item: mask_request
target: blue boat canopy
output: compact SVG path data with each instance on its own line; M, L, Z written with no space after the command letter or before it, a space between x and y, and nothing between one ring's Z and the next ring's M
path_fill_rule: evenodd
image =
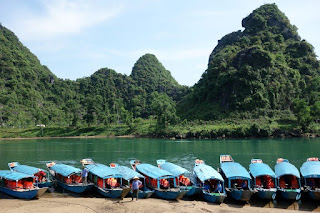
M263 163L251 163L249 166L249 170L253 177L256 177L264 175L268 175L274 178L276 177L275 173L273 171L267 164Z
M39 172L39 168L34 167L25 165L19 165L11 169L14 171L20 172L23 173L30 175L34 175Z
M31 175L30 175L14 171L6 170L0 170L0 177L10 180L16 180L14 181L20 180L24 178L34 177Z
M182 167L175 164L168 162L164 162L166 163L161 164L161 168L165 170L170 172L171 173L175 176L177 177L181 175L190 173L189 171Z
M320 176L320 161L308 161L304 163L303 164L301 168L300 167L301 175L305 178L312 178L316 177L319 178Z
M81 170L72 166L63 164L56 164L52 166L51 165L50 169L66 177L67 177L74 174L81 174Z
M194 172L199 179L203 182L210 179L216 179L222 181L224 181L221 175L214 169L212 167L205 164L200 164L194 167Z
M156 179L160 179L166 177L164 176L169 176L173 177L175 176L171 173L165 170L159 168L155 166L148 164L140 164L136 166L136 169L140 172L152 178Z
M92 164L86 165L86 167L89 171L90 172L99 177L104 179L112 177L118 177L122 178L122 176L118 169L115 167L116 168L112 168L108 166L102 164L96 163L97 164Z
M225 175L228 179L236 179L241 177L242 178L251 179L250 175L246 169L240 164L235 162L225 162L220 164L221 168Z
M117 166L118 171L122 174L122 178L126 180L130 180L134 178L136 176L142 179L146 178L139 173L125 166Z
M275 171L276 177L280 177L284 175L293 175L297 177L298 178L300 178L300 174L298 170L295 166L288 162L282 162L275 165Z

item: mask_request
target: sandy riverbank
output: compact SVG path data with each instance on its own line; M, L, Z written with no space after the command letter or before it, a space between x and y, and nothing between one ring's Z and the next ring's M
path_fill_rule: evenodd
M227 213L231 212L248 213L248 212L263 213L279 212L284 213L289 212L293 213L296 207L294 206L288 208L293 210L274 208L270 208L270 206L258 207L253 207L247 204L243 205L229 204L213 204L202 201L187 201L183 200L177 201L171 201L149 198L151 199L143 199L131 202L131 198L126 198L123 200L100 198L81 198L83 197L75 198L49 198L43 197L37 200L32 200L28 201L15 199L0 199L0 212L7 213L28 213L35 212L58 213L89 213L93 212L100 213L106 212L119 213L127 213L134 212L145 213L181 212L192 213L196 212L199 213ZM319 211L318 207L312 211Z

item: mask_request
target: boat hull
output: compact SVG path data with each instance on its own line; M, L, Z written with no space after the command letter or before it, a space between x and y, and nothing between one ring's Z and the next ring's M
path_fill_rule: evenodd
M179 199L183 197L188 191L186 190L161 190L155 189L155 193L154 191L155 196L156 196L163 199L172 200Z
M212 203L223 203L224 199L225 199L226 195L225 193L211 193L204 191L202 191L202 195L205 200Z
M39 190L39 189L22 190L21 191L19 190L13 190L6 187L0 187L0 191L5 193L14 197L25 199L30 199L35 198Z
M49 188L53 186L53 182L51 181L46 181L48 182L38 183L38 187L40 188L47 187Z
M257 192L258 197L262 199L267 199L272 200L270 199L275 199L276 193L277 190L275 189L255 189Z
M37 191L36 197L38 197L38 198L42 196L48 189L48 187L41 187L43 188L39 188L38 193Z
M297 190L291 189L281 189L283 190L278 190L282 198L286 199L287 200L299 200L301 197L301 192L298 188Z
M194 186L182 187L180 186L181 189L189 191L184 195L187 196L192 196L198 194L200 194L202 189L198 187Z
M97 192L106 197L111 198L117 198L121 197L122 193L123 193L123 189L122 188L110 189L104 189L97 186L95 186L95 188L97 191Z
M320 200L320 191L312 190L308 190L308 194L311 199L316 200Z
M228 191L228 195L234 199L234 200L241 201L249 201L252 196L254 192L250 190L234 189L232 189Z
M138 198L141 199L145 199L151 197L154 192L155 191L149 190L144 190L146 191L139 190L138 194ZM132 192L131 190L128 194L128 196L132 197Z
M81 185L83 184L76 185L70 184L66 184L60 181L57 181L57 184L61 187L69 191L76 193L83 193L90 190L92 188L93 184Z

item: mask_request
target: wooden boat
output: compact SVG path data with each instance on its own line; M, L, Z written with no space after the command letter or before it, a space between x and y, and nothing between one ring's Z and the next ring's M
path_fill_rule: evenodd
M46 164L46 165L54 181L62 188L75 193L82 193L88 191L92 188L93 184L92 183L88 183L86 184L82 183L81 174L81 170L72 166L63 164L57 164L54 162Z
M238 163L234 162L231 156L229 155L220 155L220 172L225 181L225 187L228 194L231 197L236 200L243 201L249 201L254 192L251 187L251 179L250 175L246 169L241 165Z
M290 164L288 160L283 158L279 158L277 159L277 163L275 166L275 174L276 174L278 190L277 190L284 199L293 200L299 200L301 197L301 191L300 174L298 170L294 165Z
M221 203L223 202L226 196L226 192L224 186L224 181L221 175L214 169L210 166L205 164L203 160L196 159L195 164L194 171L193 171L195 178L195 184L196 186L201 187L202 195L204 199L210 202ZM219 183L220 183L222 187L222 191L217 191L217 187Z
M165 170L159 168L150 164L141 164L140 161L135 160L131 161L130 162L133 169L138 172L142 174L146 179L146 184L147 186L155 191L154 194L158 197L164 199L170 199L168 200L178 199L182 198L187 192L186 190L181 190L179 186L178 185L178 179L171 173Z
M186 196L191 196L195 194L196 192L200 194L201 190L200 188L193 185L193 180L192 173L187 170L184 168L175 164L168 162L165 160L157 160L157 164L159 168L163 169L170 172L171 173L179 180L180 189L187 190Z
M84 159L80 162L89 170L89 174L88 176L89 180L93 182L94 184L95 189L102 195L106 197L113 198L125 197L128 193L129 193L130 189L129 187L123 187L122 184L122 175L117 168L112 168L108 166L99 163L95 163L92 159Z
M260 159L252 159L250 164L249 167L249 172L252 178L253 182L253 187L256 192L257 190L257 195L262 199L275 199L276 195L277 187L276 182L276 178L275 174L271 168Z
M39 190L39 187L35 186L34 186L33 182L35 178L35 177L30 175L14 171L6 170L0 170L0 191L10 195L14 197L26 199L30 199L35 198Z
M311 157L313 158L308 158L306 162L301 166L300 171L303 178L304 188L307 193L308 193L309 197L315 200L319 200L320 198L320 163L319 158L315 157Z
M118 164L113 164L118 170L121 173L122 177L122 183L123 185L128 187L131 188L131 185L134 177L137 176L142 183L143 184L140 188L138 194L138 198L149 198L154 192L154 190L149 189L146 185L145 178L144 176L128 167L124 166L116 165ZM130 190L128 194L130 196L132 195L132 191ZM112 165L111 166L112 168Z
M15 171L27 174L33 176L35 176L36 182L35 181L34 185L40 188L37 194L37 197L39 197L47 191L47 189L53 185L53 182L47 177L47 173L43 170L39 168L34 167L25 165L21 165L17 162L10 162L12 163L8 163L8 165L11 171Z

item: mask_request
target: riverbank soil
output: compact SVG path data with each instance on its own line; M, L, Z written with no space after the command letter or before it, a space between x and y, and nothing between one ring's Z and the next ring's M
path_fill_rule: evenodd
M214 204L201 201L188 201L184 200L176 201L170 201L152 198L148 199L141 199L137 201L131 201L131 198L125 198L124 200L100 198L53 198L41 197L40 199L25 201L27 200L11 199L0 197L0 212L7 213L29 213L33 212L60 213L69 213L73 212L80 213L89 213L93 212L98 213L108 212L117 213L129 213L133 212L146 213L180 212L193 213L195 212L200 213L227 213L231 212L248 213L248 212L263 213L280 212L278 213L294 212L295 206L289 206L285 209L277 208L270 208L269 204L259 207L253 207L248 204ZM320 211L318 206L318 208L313 209L313 211Z

